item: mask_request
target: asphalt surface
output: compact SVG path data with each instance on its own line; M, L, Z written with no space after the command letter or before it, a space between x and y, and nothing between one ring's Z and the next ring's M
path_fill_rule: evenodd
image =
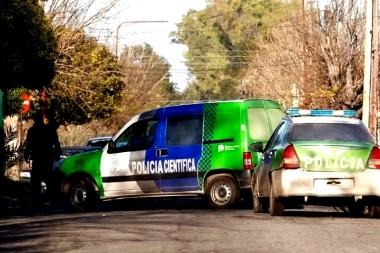
M272 217L268 214L255 214L249 209L241 207L231 210L216 210L209 208L197 200L187 200L153 201L120 201L106 202L98 206L95 211L83 213L73 213L63 205L53 210L46 206L36 210L21 209L0 219L0 252L7 252L145 252L200 252L204 253L261 252L375 252L380 251L380 241L379 237L380 225L380 219L360 218L351 218L341 211L324 207L307 207L302 210L288 210L283 217Z

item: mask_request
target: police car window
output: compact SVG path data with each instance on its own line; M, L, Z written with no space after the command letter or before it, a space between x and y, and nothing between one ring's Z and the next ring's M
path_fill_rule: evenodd
M282 137L284 132L286 128L286 123L284 122L278 125L278 126L272 135L266 146L265 150L269 150L276 146L280 141L281 137Z
M267 116L265 110L262 108L249 108L248 110L248 114L249 132L251 139L260 140L268 140L271 134L268 124Z
M288 141L313 141L317 140L338 141L367 142L373 142L373 139L369 132L365 126L361 124L353 124L331 123L305 123L301 124L294 124L291 128L288 135Z
M115 142L116 152L135 151L144 150L150 147L154 142L156 135L157 123L159 122L155 119L150 119L148 120L144 120L137 122L129 127L119 136Z
M168 117L167 122L165 140L167 146L180 146L195 145L202 144L203 120L203 115L199 114L200 115L194 115L176 116Z

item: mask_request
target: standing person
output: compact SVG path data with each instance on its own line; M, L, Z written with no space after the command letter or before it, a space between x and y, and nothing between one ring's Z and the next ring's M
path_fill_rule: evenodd
M55 127L45 121L42 111L37 111L34 115L34 124L28 130L26 140L26 144L24 152L24 158L26 162L32 161L31 184L32 202L35 206L41 204L41 184L44 180L47 190L47 195L51 204L54 204L55 200L54 185L52 185L52 177L54 162L54 160L59 160L62 151L57 133Z

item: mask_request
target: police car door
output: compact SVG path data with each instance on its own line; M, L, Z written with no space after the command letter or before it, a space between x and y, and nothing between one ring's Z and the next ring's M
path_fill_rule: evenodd
M157 151L157 155L162 162L161 181L161 192L183 192L196 191L199 189L198 184L198 162L201 158L202 152L203 126L203 119L202 108L197 105L190 105L177 108L166 108L164 112L165 118L165 125L162 133L163 137L160 147Z
M266 146L262 155L263 155L262 161L263 165L259 171L258 172L258 190L260 195L265 196L269 195L269 185L270 187L269 178L270 168L277 151L278 146L283 136L286 127L286 123L285 122L281 122L277 127L273 133Z
M105 197L112 197L134 195L141 195L160 192L160 174L154 173L155 143L158 139L156 135L157 131L158 119L154 117L145 117L142 115L132 120L114 138L114 148L105 150L102 157L101 164L101 173L104 189L104 193Z

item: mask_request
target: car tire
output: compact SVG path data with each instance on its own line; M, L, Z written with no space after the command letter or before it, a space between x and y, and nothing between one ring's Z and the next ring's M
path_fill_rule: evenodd
M88 211L94 208L96 204L98 198L97 198L95 189L91 182L90 182L86 179L82 179L78 180L74 180L71 185L69 191L69 202L71 206L74 210L82 212L83 211Z
M266 213L268 210L268 198L264 197L260 197L258 196L257 181L256 176L253 172L252 176L251 185L252 193L252 197L253 209L254 213Z
M211 206L217 209L225 209L229 208L235 204L240 197L240 190L236 182L233 177L227 174L222 175L215 175L211 176L207 179L206 192Z
M278 202L277 198L274 195L274 188L272 183L270 183L270 189L269 206L269 212L271 216L282 216L284 212L284 205Z

